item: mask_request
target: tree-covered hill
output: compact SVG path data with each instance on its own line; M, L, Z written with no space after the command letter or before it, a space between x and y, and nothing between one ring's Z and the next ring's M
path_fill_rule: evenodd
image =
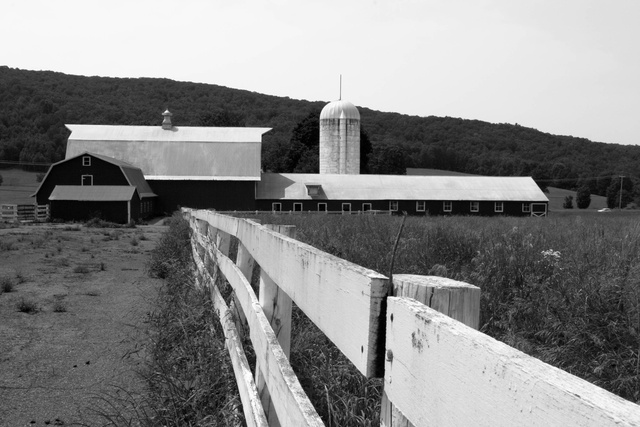
M312 102L272 96L214 85L149 78L113 78L76 76L44 71L31 71L0 67L0 162L49 163L63 159L68 132L63 124L161 125L161 112L168 108L174 113L173 122L179 126L237 125L269 127L274 129L263 137L263 167L267 170L282 170L284 162L277 160L287 150L297 125L315 111L320 111L325 101ZM432 168L487 175L530 175L544 185L571 188L588 185L593 193L605 195L620 174L634 179L640 177L640 147L593 142L582 138L552 135L518 125L498 124L448 117L421 117L376 111L360 106L363 128L371 142L370 159L379 171L391 170L381 165L392 153L396 167L400 155L406 167Z

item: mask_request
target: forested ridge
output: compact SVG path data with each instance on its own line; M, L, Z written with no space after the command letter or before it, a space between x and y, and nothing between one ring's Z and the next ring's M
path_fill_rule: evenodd
M175 126L256 126L274 128L263 137L263 169L277 172L312 171L317 158L312 142L298 141L322 108L327 101L313 102L273 96L215 85L150 78L117 78L77 76L54 72L21 70L2 66L0 73L0 165L7 166L8 162L49 163L63 159L68 131L63 124L160 125L164 108L171 109ZM615 190L620 174L630 178L625 186L625 204L637 198L633 183L640 177L640 147L594 142L583 138L553 135L515 124L494 124L481 121L447 117L421 117L376 111L359 106L364 138L370 140L371 148L364 162L369 164L363 172L380 173L397 173L405 167L431 168L486 175L516 175L533 176L540 184L570 189L586 186L595 194L607 195Z

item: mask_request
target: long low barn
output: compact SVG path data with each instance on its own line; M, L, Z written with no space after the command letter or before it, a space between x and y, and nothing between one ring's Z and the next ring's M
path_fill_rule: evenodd
M438 215L448 214L529 216L546 214L548 199L531 177L442 176L352 175L306 174L287 174L263 173L260 181L256 183L256 209L278 211L340 211L347 212L376 210Z

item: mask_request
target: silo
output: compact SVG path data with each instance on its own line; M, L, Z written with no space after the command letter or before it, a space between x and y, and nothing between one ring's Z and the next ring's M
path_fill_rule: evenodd
M319 173L324 174L360 174L360 116L356 107L348 101L340 100L327 104L323 109L320 115L320 164Z

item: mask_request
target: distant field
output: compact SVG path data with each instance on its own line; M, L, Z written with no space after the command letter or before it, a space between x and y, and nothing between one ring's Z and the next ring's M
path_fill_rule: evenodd
M550 193L545 193L549 201L549 211L570 211L562 207L566 196L569 195L573 196L574 200L574 207L573 211L581 212L596 211L607 206L606 197L594 195L591 195L591 204L586 210L577 209L575 204L576 196L576 192L553 187L548 187Z
M33 204L35 200L31 195L37 190L39 183L36 182L37 172L29 172L18 169L0 169L0 174L3 178L3 182L0 186L0 204Z

